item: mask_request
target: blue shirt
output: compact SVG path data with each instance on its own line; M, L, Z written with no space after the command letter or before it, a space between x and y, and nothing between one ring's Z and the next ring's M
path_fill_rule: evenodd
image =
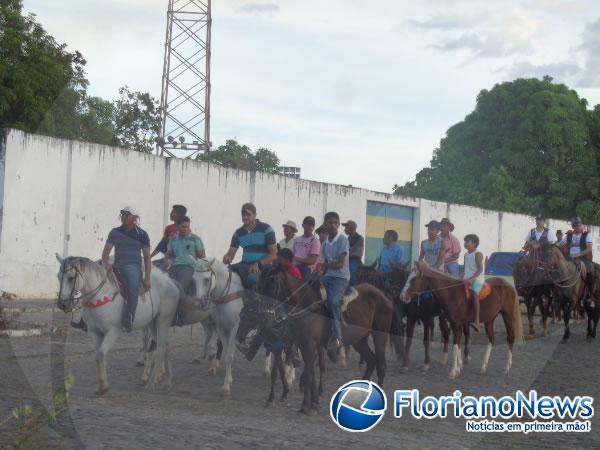
M122 226L112 229L107 238L106 242L115 247L115 255L114 266L119 267L130 265L135 265L140 266L142 261L141 254L142 249L150 248L150 242L148 234L142 229L136 225L131 230L127 230Z
M404 253L403 249L397 243L389 246L385 245L380 252L378 272L388 273L392 271L394 265L400 265L404 263Z
M276 241L275 234L272 228L267 224L257 220L255 228L250 232L243 227L236 230L232 238L230 246L234 248L242 247L243 251L242 262L249 263L254 263L267 257L269 253L268 246L276 245Z
M349 241L345 234L338 233L331 241L329 235L322 244L322 257L328 263L337 261L342 254L346 254L346 256L343 267L339 269L328 269L323 277L331 277L342 278L348 280L350 279L349 262L348 253L349 255Z
M197 253L204 249L203 243L200 237L192 233L183 239L177 234L170 239L167 246L167 251L172 251L175 255L174 265L185 265L193 267L194 263L193 262L197 260Z

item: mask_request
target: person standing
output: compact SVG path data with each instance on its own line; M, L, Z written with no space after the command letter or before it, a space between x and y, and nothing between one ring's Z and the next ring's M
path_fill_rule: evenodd
M337 350L341 365L345 366L346 362L346 358L342 335L342 325L341 308L343 296L348 286L350 278L349 263L349 241L347 237L338 231L340 223L339 215L335 212L328 212L325 216L325 225L328 235L324 242L322 249L322 253L324 261L322 268L323 275L321 281L327 292L327 302L333 321L333 342Z
M364 237L357 233L357 224L353 220L349 220L342 224L345 230L345 234L348 236L349 248L349 260L350 282L351 287L358 284L358 269L362 262L362 258L364 253Z
M126 301L124 305L122 324L125 331L130 332L133 326L142 279L142 254L144 262L143 293L151 290L151 273L150 242L148 234L137 225L139 218L137 211L132 207L127 206L120 211L122 225L111 230L107 238L102 254L102 262L107 271L112 271L113 267L109 262L109 256L113 248L115 249L114 268L125 285L126 291Z
M443 240L439 237L440 229L440 223L435 220L431 220L426 226L429 237L421 242L419 261L423 261L431 268L443 271L444 263L444 257L447 251Z
M279 241L278 245L280 250L286 248L293 251L295 239L295 234L298 232L295 222L289 220L284 224L282 225L283 229L284 238Z
M459 262L458 264L461 251L461 244L458 238L452 233L455 228L448 218L444 218L440 221L441 231L441 237L444 242L446 250L444 257L444 266L447 272L453 276L458 278L460 274Z
M321 251L321 244L318 236L314 234L315 222L314 217L308 216L303 219L302 226L304 231L302 235L295 238L293 251L294 257L294 265L297 266L300 271L303 280L308 280L314 270Z

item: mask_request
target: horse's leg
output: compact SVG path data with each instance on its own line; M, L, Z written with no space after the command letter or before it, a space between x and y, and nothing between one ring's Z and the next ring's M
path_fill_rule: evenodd
M274 371L277 366L279 371L283 388L282 393L280 400L283 401L286 399L290 389L289 388L288 380L286 376L285 364L283 358L283 352L282 350L274 354L274 363L275 367L273 369Z
M271 374L273 365L273 356L271 352L267 352L266 356L265 357L264 365L262 371L264 375L264 376L268 376Z
M426 315L422 322L424 331L423 332L423 341L425 352L425 357L424 364L422 370L427 372L430 368L431 363L430 354L430 344L434 326L433 317Z
M211 354L212 347L211 346L212 338L214 334L214 326L210 323L210 318L200 322L204 332L204 339L203 348L202 352L200 356L196 357L191 361L194 363L200 363L200 362L208 359Z
M119 327L113 327L103 336L100 334L94 334L97 347L96 350L96 356L99 384L99 388L96 392L96 395L100 396L105 394L108 390L109 386L107 376L106 359L106 355L116 342L119 334Z
M414 332L415 325L416 319L410 315L408 315L407 318L406 337L404 355L404 359L403 364L401 370L403 372L407 372L409 367L410 361L410 349Z
M216 375L218 369L219 369L220 365L220 361L222 356L223 350L223 345L220 337L217 337L217 350L216 352L213 356L211 362L211 366L208 371L210 375Z
M441 362L442 366L446 366L448 361L448 350L449 344L450 330L448 322L444 317L440 316L439 319L439 326L442 338L443 344L443 352Z
M385 332L379 331L374 331L373 334L374 350L375 348L376 367L378 380L378 384L382 387L385 377L387 364L386 363L386 350L387 336Z
M563 302L563 315L564 327L563 342L565 342L569 339L570 335L570 329L569 324L571 313L572 299L567 299L567 300Z
M172 320L170 316L156 317L156 346L154 364L149 384L147 386L154 390L160 379L161 371L166 357L168 337L168 333L170 326Z
M301 383L303 387L303 400L300 412L307 415L313 415L316 411L312 409L312 391L311 387L314 382L315 348L314 344L309 337L304 337L305 340L301 343L300 348L304 362L304 367L301 379Z
M469 363L471 359L470 352L470 328L468 324L463 327L463 332L465 340L464 347L464 352L465 360L464 358L465 365Z
M319 346L318 351L319 376L319 380L318 395L321 396L323 395L323 385L324 377L326 372L325 351L323 347L324 346Z
M534 320L533 316L535 311L535 298L528 294L525 298L525 302L526 306L528 322L529 326L529 333L526 339L531 339L535 337Z
M492 350L495 343L495 337L493 329L493 319L485 323L485 330L489 341L486 347L484 356L483 361L480 372L484 375L487 371L488 365Z
M373 372L376 366L376 360L375 355L369 346L369 335L366 335L358 341L353 344L353 346L355 349L366 362L366 367L362 379L370 380Z
M144 366L148 355L147 356L151 334L150 325L149 327L144 328L142 340L142 345L140 350L139 355L136 361L136 366L140 367Z
M452 326L454 336L453 337L453 365L451 370L449 376L452 379L456 378L460 373L460 369L459 365L461 348L460 350L460 344L462 332L462 327L460 324Z
M234 356L234 350L235 338L237 331L238 326L236 324L231 330L222 332L220 330L219 334L223 340L223 344L225 367L225 374L224 383L222 389L222 394L225 396L230 396L231 392L231 385L233 380L232 375L232 364Z
M277 362L272 368L270 374L270 382L271 380L270 386L271 386L269 395L267 399L267 403L271 403L274 401L275 391L275 387L277 375L277 373L279 369Z

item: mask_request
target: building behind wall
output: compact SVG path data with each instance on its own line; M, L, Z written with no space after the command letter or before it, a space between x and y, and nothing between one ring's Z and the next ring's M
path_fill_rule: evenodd
M378 255L384 230L395 229L406 252L414 260L418 254L419 242L426 237L425 223L448 216L456 225L456 235L461 239L466 233L477 232L482 240L481 249L486 255L498 250L515 251L520 250L526 232L534 226L534 220L530 217L420 199L395 196L368 190L262 173L247 172L195 161L164 158L117 148L27 134L11 129L6 138L4 165L0 162L0 181L4 180L4 192L0 199L4 211L0 237L0 290L26 298L54 297L57 291L56 275L58 268L55 252L65 256L82 256L99 259L108 231L118 224L118 212L124 205L133 205L141 211L141 226L149 233L153 246L160 239L172 205L178 203L188 206L194 232L202 237L208 254L221 258L228 248L233 231L240 226L239 206L248 201L256 203L259 218L273 226L280 239L282 233L281 224L291 219L300 224L304 216L311 215L321 220L326 211L337 211L343 220L352 219L358 223L358 232L366 236L366 262L371 263ZM596 260L600 255L598 228L593 226ZM567 222L550 220L549 227L568 229Z

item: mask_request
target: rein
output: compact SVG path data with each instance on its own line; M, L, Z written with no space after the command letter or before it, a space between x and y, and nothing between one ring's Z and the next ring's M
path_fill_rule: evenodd
M72 302L71 309L78 307L82 299L87 300L97 295L102 289L108 280L109 273L107 270L104 277L97 287L87 292L83 293L75 289L77 277L81 278L82 282L86 282L83 274L79 269L76 264L70 261L64 261L62 271L61 269L60 292L59 290L58 300L63 301L67 301ZM62 298L62 289L65 273L72 269L76 272L76 279L73 283L73 287L68 298ZM118 292L118 289L112 297L113 301Z

